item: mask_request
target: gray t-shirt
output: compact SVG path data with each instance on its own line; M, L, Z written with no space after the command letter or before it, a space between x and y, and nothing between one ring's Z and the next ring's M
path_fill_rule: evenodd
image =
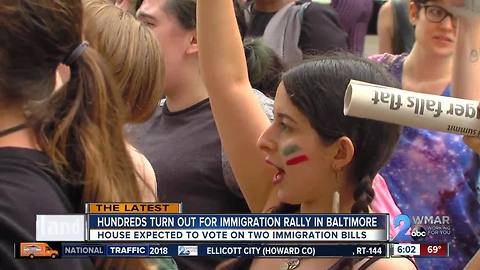
M248 213L249 209L237 185L223 151L208 98L188 108L177 112L169 112L168 107L168 101L163 100L154 114L147 122L139 125L131 125L126 129L131 143L145 155L152 165L157 181L158 199L162 202L183 202L183 213ZM177 257L175 259L180 269L213 269L223 258L205 257L195 258ZM269 118L273 119L273 101L255 89L255 91Z

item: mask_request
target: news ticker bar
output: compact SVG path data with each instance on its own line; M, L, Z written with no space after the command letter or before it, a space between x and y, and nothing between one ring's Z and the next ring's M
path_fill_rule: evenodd
M343 244L303 245L275 244L165 244L141 243L72 243L47 242L43 243L16 243L16 248L15 258L39 258L52 257L56 258L101 256L106 257L140 257L191 256L252 257L342 257L346 256L355 257L375 256L376 257L390 257L389 243L373 244Z
M51 258L84 257L137 257L194 256L247 257L394 257L401 256L424 257L449 257L449 244L414 244L404 243L400 244L388 243L362 244L324 244L320 245L304 244L295 245L285 244L212 244L166 244L144 243L73 243L51 242L33 242L29 243L15 243L15 258Z

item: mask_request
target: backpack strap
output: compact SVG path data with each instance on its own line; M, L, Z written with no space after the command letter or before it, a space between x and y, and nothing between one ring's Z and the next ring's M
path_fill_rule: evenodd
M286 65L289 66L295 65L303 60L303 53L298 44L300 37L304 11L310 4L310 2L300 3L292 2L280 9L271 19L267 25L263 36L263 40L267 46L273 49Z

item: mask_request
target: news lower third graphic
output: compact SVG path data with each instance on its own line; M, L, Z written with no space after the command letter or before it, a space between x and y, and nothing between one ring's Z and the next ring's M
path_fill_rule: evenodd
M388 214L233 214L229 215L207 214L183 214L181 203L91 203L86 205L86 214L54 215L37 215L36 224L36 237L30 241L15 243L15 257L19 259L53 259L75 257L160 257L171 256L268 257L378 257L405 256L449 256L449 241L425 242L430 237L449 232L450 219L446 216L412 216L400 215L394 219L395 227L401 226L400 233L390 242L390 218Z

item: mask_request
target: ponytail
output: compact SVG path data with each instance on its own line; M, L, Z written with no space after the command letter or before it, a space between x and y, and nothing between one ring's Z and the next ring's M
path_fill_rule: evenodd
M39 124L39 141L42 147L51 158L55 169L65 178L84 184L83 200L87 202L120 201L140 201L141 197L137 183L135 169L127 150L123 135L123 126L125 119L125 111L118 92L107 67L97 53L92 48L86 48L76 61L71 64L71 79L49 99L50 114Z
M88 202L126 202L141 201L141 197L136 176L136 172L123 137L123 125L125 121L126 113L119 93L108 69L96 51L87 47L80 57L70 65L71 71L70 80L55 93L49 101L50 114L40 123L39 141L42 147L50 157L54 167L67 181L83 185L83 201ZM143 259L96 259L96 269L147 269L147 261Z

